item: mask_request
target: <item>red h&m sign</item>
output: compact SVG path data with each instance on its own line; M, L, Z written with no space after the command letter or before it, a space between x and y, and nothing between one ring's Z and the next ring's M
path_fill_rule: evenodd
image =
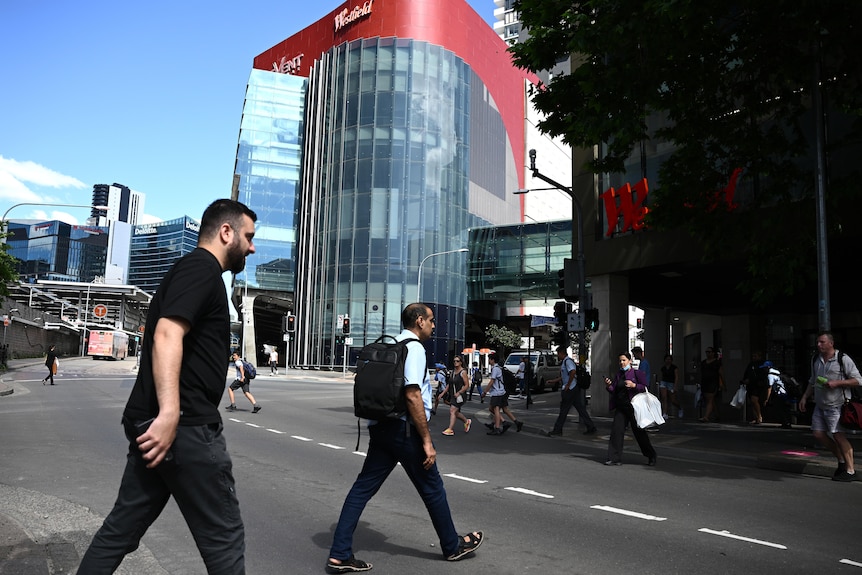
M649 211L645 204L649 192L647 180L644 178L633 187L628 182L618 189L611 187L599 196L604 204L607 225L606 236L610 238L622 217L622 225L619 232L638 231L645 228L644 218ZM723 202L729 212L735 210L739 204L733 203L738 179L742 172L742 168L737 168L733 172L726 187L714 193L707 211L712 212ZM687 202L685 207L694 207Z

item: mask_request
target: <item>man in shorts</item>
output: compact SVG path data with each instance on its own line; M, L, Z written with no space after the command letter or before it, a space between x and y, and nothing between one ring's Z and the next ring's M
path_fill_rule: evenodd
M254 397L249 390L250 380L249 376L246 372L242 361L237 353L233 353L231 359L234 363L236 370L236 379L231 384L228 390L230 405L226 407L226 411L236 411L235 397L234 392L237 389L241 389L252 405L252 413L257 413L262 409L256 402Z
M805 412L807 399L814 394L815 406L812 413L811 428L815 438L835 455L838 462L838 467L832 478L834 481L851 482L856 480L853 457L853 449L843 429L839 424L840 411L845 399L846 388L862 385L862 377L852 359L835 349L833 335L829 332L822 332L818 334L816 342L818 353L814 360L812 372L809 384L798 403L799 412Z

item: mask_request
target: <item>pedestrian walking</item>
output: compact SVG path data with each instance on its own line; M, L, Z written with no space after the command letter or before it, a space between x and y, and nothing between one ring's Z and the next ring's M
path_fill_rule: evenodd
M277 350L275 346L272 346L269 356L269 363L271 370L271 376L274 376L278 374L278 359L279 355Z
M230 404L226 408L227 411L237 411L234 392L237 389L241 389L243 393L252 405L252 413L257 413L261 410L261 406L259 406L250 391L250 374L246 371L244 363L238 353L232 353L231 358L236 370L236 378L228 388Z
M449 425L441 434L448 436L453 436L456 419L461 421L464 426L464 432L468 433L471 427L472 420L465 417L461 411L469 382L467 375L467 370L462 367L462 360L459 356L453 359L453 367L452 372L446 382L445 386L439 395L443 398L445 403L449 405L450 415Z
M473 365L471 373L471 382L468 395L468 401L472 401L473 390L478 388L478 394L480 397L480 403L484 403L484 395L482 391L482 372L478 362L473 362Z
M652 445L647 431L638 427L631 401L637 394L646 392L648 387L642 372L634 369L631 362L632 358L629 352L624 352L619 355L619 364L620 368L613 380L606 377L605 382L607 390L610 395L609 407L614 413L611 436L609 441L608 458L604 465L621 465L625 430L626 426L631 427L634 436L643 454L647 459L647 465L652 466L656 465L657 458L655 450Z
M551 431L545 434L549 437L554 436L562 436L562 431L571 407L575 407L579 415L579 423L583 423L586 429L585 435L595 434L597 429L585 406L585 390L578 386L577 371L577 366L573 358L569 356L565 347L560 345L557 350L557 355L560 362L560 378L551 381L550 383L560 382L561 400L559 414Z
M790 401L787 390L780 376L780 372L774 367L772 362L767 360L760 367L768 370L767 372L768 384L767 395L763 406L772 405L777 412L782 428L792 428L791 422Z
M58 364L58 355L55 348L55 345L51 345L47 350L45 364L48 370L48 375L41 381L44 386L50 379L50 385L55 385L54 380L54 376L56 372Z
M77 572L81 575L113 574L127 553L137 550L141 538L160 514L170 498L174 498L187 523L209 574L244 574L245 537L230 459L222 431L223 427L218 406L224 391L224 360L230 347L230 319L227 294L221 276L226 270L237 274L244 268L246 256L254 252L255 213L239 202L218 199L206 209L201 220L197 248L177 262L163 279L151 303L144 332L140 368L121 420L130 446L116 502L83 557Z
M404 389L408 414L400 419L367 422L370 438L368 451L362 469L345 499L335 531L326 568L331 573L343 573L369 571L373 565L355 557L352 550L353 535L365 506L377 492L396 465L401 464L424 503L438 537L443 557L448 561L457 561L474 552L484 541L483 532L475 531L460 537L455 529L444 486L436 464L436 451L431 438L428 424L432 403L432 391L426 368L425 348L420 342L427 341L432 335L435 321L433 311L423 303L411 303L402 312L403 331L395 339L417 338L421 341L407 343L408 351L404 367Z
M813 362L809 383L798 404L799 411L805 413L807 400L813 395L815 404L811 417L811 429L814 437L836 457L838 466L833 476L834 481L851 482L856 480L853 449L844 429L838 422L841 408L844 402L847 389L859 386L862 382L862 376L852 359L835 348L833 334L826 330L818 334L816 342L818 353Z

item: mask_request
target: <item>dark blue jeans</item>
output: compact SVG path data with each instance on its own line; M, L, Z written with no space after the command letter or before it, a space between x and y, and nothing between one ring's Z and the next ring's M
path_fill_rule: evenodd
M405 421L398 420L378 423L369 427L370 443L363 467L348 494L343 505L330 550L330 557L339 560L347 560L353 555L352 546L353 535L366 504L377 492L396 465L400 463L424 502L439 540L444 557L454 554L459 546L459 538L454 526L443 483L436 464L428 470L422 469L425 456L420 436L415 429Z
M244 575L244 528L235 491L231 460L227 452L221 423L201 426L179 426L171 449L173 460L163 462L153 469L147 469L134 439L137 434L133 422L123 420L125 431L130 443L126 466L114 507L94 537L79 566L78 573L82 575L112 574L127 554L137 549L141 538L161 512L171 496L175 499L189 527L209 574Z
M554 433L561 433L568 414L572 406L574 406L579 415L579 422L584 424L587 430L595 429L595 425L586 409L585 402L585 390L576 387L574 390L562 390L561 395L560 411L553 428Z

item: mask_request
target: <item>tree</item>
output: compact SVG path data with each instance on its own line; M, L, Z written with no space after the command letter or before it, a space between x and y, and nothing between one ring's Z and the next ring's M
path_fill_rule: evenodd
M15 258L8 254L9 247L5 240L8 234L6 233L0 233L0 238L5 241L0 242L0 296L9 296L8 283L18 280L18 275L15 271Z
M857 57L862 15L862 2L851 0L775 0L731 2L716 0L598 0L579 2L556 0L521 0L515 4L530 38L510 48L517 65L532 71L548 70L559 60L573 56L573 72L555 77L536 91L532 101L545 116L538 128L581 148L603 143L605 154L587 167L598 173L622 172L626 161L643 142L670 142L674 147L660 169L658 182L650 181L650 210L646 223L655 229L686 228L701 243L707 262L714 254L738 253L747 260L750 278L739 285L758 303L767 304L783 292L789 294L809 282L816 269L816 246L813 214L815 141L811 97L817 63L831 119L841 129L830 131L829 152L833 157L858 155L862 137L862 59ZM862 174L857 162L848 161L841 171L832 171L828 196L831 232L838 235L854 228L851 211L835 209L848 204ZM744 207L723 203L720 191L738 167L748 193Z
M491 324L486 328L485 333L488 342L499 344L503 349L504 353L504 357L514 348L521 347L522 336L508 328Z

